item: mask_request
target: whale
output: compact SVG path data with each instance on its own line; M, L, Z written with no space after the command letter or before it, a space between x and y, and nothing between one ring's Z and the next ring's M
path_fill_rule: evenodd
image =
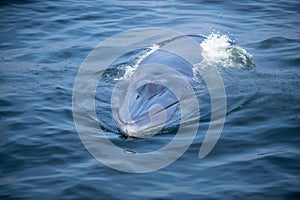
M117 124L122 133L128 136L133 136L137 137L143 135L141 132L149 131L154 128L159 127L165 121L170 122L176 120L176 112L178 112L178 107L179 101L174 93L169 88L154 82L148 82L139 87L136 87L128 98L129 105L123 104L119 113ZM143 60L140 65L146 65L149 67L157 66L156 64L171 66L188 78L192 76L192 65L185 60L169 52L162 50L158 50ZM139 83L152 76L152 77L164 79L164 77L169 75L164 73L161 74L159 67L157 67L153 73L145 73L145 70L138 80L133 80ZM124 112L123 107L128 108L128 113Z
M193 84L193 64L183 57L173 52L160 47L159 49L145 57L139 64L133 78L130 81L127 89L127 93L124 97L117 111L115 119L115 124L123 135L133 137L146 137L158 132L167 124L176 124L180 119L180 102L189 97L185 90L188 86ZM197 36L189 36L198 42L204 38ZM168 41L170 44L172 41Z
M121 133L126 136L139 138L151 136L169 125L174 128L179 124L182 117L180 113L182 111L181 102L189 99L192 94L186 90L195 83L193 79L193 68L195 63L199 63L202 59L200 54L199 45L206 37L201 35L184 35L159 43L160 48L143 58L139 63L133 77L128 83L127 92L121 99L120 105L117 109L114 119L116 126ZM193 108L190 108L190 113L193 113Z
M189 97L185 93L186 86L193 84L193 64L183 57L169 50L160 47L159 49L145 57L139 64L133 78L130 81L125 97L120 105L115 118L115 123L118 128L125 136L136 137L147 137L157 133L163 128L165 124L176 124L180 119L180 102ZM192 38L198 44L203 40L203 36L197 36L191 35L186 37ZM176 40L180 40L182 37L177 37L162 43L160 46L168 45ZM177 94L174 93L171 88L175 88ZM187 81L185 82L182 78L183 78Z

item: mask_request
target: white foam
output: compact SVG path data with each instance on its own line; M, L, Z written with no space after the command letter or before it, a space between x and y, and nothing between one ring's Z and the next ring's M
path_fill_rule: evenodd
M211 33L200 45L202 49L202 50L201 54L203 58L203 62L208 66L212 65L230 68L247 68L252 67L255 65L252 61L252 55L250 54L245 50L238 46L234 45L232 45L232 42L228 36L217 33Z
M210 63L214 63L222 60L226 60L229 56L227 49L230 45L230 41L229 37L225 35L221 35L213 33L209 35L200 45L202 47L202 51L201 54L204 60L205 60Z

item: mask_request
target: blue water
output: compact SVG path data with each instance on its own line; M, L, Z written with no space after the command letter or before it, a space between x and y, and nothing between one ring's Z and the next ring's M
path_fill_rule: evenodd
M299 71L300 63L300 3L295 0L285 0L271 1L265 0L225 1L220 0L208 1L200 0L132 1L6 1L0 2L0 128L1 132L0 149L0 199L176 199L300 199L300 135L300 89ZM72 114L72 93L75 77L82 62L97 44L123 31L143 27L154 27L169 28L188 34L199 34L208 35L213 32L217 32L228 35L233 41L254 56L255 68L251 70L245 70L225 68L219 69L225 85L228 106L226 120L220 139L210 154L202 160L197 157L210 116L209 99L202 99L205 105L201 111L201 120L199 132L193 143L180 159L163 169L149 173L136 174L120 172L110 168L97 161L85 148L76 131ZM137 145L139 149L151 150L159 148L161 144L172 139L173 134L159 135L143 140L124 140L111 124L103 124L109 128L107 134L114 143L125 147ZM101 94L110 95L109 87L104 87ZM109 116L103 116L102 121L110 122Z

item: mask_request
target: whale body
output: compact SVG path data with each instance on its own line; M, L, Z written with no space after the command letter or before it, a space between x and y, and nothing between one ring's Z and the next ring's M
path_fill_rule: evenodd
M143 66L147 66L147 72L143 71L139 78L130 84L128 88L137 83L141 83L141 86L135 87L133 91L130 92L130 94L125 96L124 102L129 102L121 105L119 111L116 123L121 132L128 136L137 137L146 136L145 132L148 132L162 125L166 122L171 122L180 119L180 115L178 115L179 103L180 99L176 96L172 90L165 86L160 84L157 84L155 80L159 79L169 81L169 85L175 84L179 85L178 89L184 91L179 87L181 86L180 82L175 83L174 78L170 81L168 76L173 74L166 74L164 70L161 70L159 65L167 66L178 72L182 76L191 81L193 76L193 65L183 58L171 52L166 51L162 49L159 49L148 56L140 63L138 67ZM141 82L150 78L151 80L144 84ZM124 111L123 107L125 107L127 111Z
M128 89L128 93L124 98L124 103L120 105L115 121L117 126L122 133L128 136L137 137L142 137L152 132L159 127L160 130L166 122L168 123L180 120L180 116L178 112L180 108L179 104L183 95L186 85L183 84L182 77L186 79L188 83L192 84L193 72L193 65L184 58L172 52L163 49L159 49L149 55L141 61L138 67L137 78L132 80L129 84ZM175 94L170 88L174 87L181 95ZM164 70L163 66L168 67L174 71L169 72Z

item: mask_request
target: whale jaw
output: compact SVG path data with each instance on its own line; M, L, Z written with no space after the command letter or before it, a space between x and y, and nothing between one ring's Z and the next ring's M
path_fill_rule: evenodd
M160 131L163 127L171 121L173 116L177 109L179 104L178 100L172 91L165 87L157 84L152 83L148 83L140 87L127 94L124 100L122 100L117 110L117 115L115 116L115 120L116 124L120 131L127 136L136 137L148 137L154 135Z
M161 105L157 104L153 105L155 106L152 106L148 114L149 115L143 115L141 116L137 119L133 120L126 116L125 120L123 116L116 120L117 125L122 133L127 136L132 137L142 138L145 137L150 137L158 133L164 126L167 120L167 116L166 111Z

